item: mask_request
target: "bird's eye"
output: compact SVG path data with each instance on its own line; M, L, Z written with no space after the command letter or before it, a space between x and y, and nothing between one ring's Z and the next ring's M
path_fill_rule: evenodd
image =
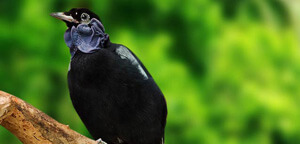
M81 16L81 20L83 21L87 21L91 18L90 17L87 13L82 13Z

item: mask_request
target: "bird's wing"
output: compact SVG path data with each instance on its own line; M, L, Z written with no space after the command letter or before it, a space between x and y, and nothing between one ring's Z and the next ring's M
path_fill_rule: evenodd
M126 47L122 45L119 45L116 49L116 53L123 59L127 59L131 61L132 63L132 64L136 65L142 75L144 75L144 77L151 78L153 77L150 74L138 58ZM163 118L161 122L163 127L165 127L166 123L167 111L166 101L164 97L162 92L160 92L161 97L162 95L163 101L163 111L162 116Z
M118 55L122 58L120 59L125 59L129 60L132 64L132 65L136 66L136 67L139 71L142 76L143 74L143 76L145 80L149 78L150 76L151 78L151 76L144 66L140 61L129 49L122 45L118 46L120 47L117 47L115 51L117 55Z

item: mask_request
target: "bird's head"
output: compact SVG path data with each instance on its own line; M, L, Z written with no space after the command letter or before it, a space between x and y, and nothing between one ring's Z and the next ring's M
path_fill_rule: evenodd
M100 21L99 17L94 13L88 9L84 8L74 8L66 12L56 12L51 14L51 16L52 16L59 19L64 21L67 25L69 29L70 28L73 26L78 26L80 24L89 24L93 18L94 18Z
M61 20L65 22L66 23L68 28L65 33L64 38L67 45L70 49L70 50L72 57L77 52L75 51L80 51L84 53L92 53L100 49L100 48L104 48L109 47L110 43L109 36L105 31L104 27L101 22L99 18L96 14L85 8L74 8L67 12L59 12L53 13L50 15Z

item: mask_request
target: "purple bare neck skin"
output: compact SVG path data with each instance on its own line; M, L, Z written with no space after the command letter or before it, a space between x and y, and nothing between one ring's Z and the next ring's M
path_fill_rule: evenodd
M103 27L102 23L98 20L93 18L89 24L79 24L77 27L73 26L72 28L68 28L65 33L64 36L65 41L67 45L70 49L70 53L72 57L73 57L78 50L84 53L92 53L104 47L105 42L109 39L109 35L105 33L104 27Z

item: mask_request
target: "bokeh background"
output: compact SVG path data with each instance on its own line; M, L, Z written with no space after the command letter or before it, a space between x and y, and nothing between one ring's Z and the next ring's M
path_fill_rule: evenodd
M278 143L293 144L300 143L300 49L299 45L300 27L300 1L293 0L150 0L27 0L0 0L0 89L20 97L62 123L67 124L73 129L86 136L91 137L72 107L67 88L67 74L70 55L67 47L64 42L63 37L66 27L64 23L49 16L50 12L66 11L74 7L87 7L99 15L112 41L126 45L140 58L153 76L165 95L168 105L168 116L166 130L166 144L267 144ZM20 143L16 137L0 126L0 144L16 144Z

